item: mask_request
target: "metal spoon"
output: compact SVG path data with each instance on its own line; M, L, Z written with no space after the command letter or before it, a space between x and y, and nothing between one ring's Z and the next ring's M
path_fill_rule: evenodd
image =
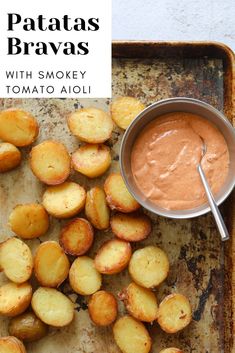
M216 224L221 236L222 241L228 240L229 238L229 234L219 209L216 203L214 198L207 180L204 172L201 165L201 161L200 162L197 167L199 173L204 187L209 204L215 220ZM202 161L202 159L206 153L207 148L205 143L202 137L200 135L200 137L202 141L202 155L201 159Z

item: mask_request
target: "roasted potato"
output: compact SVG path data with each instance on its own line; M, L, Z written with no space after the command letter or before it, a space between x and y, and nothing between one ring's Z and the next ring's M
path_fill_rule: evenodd
M1 337L0 340L0 352L3 353L26 353L26 351L25 347L21 341L15 337L11 336L6 336L8 337Z
M110 212L108 207L107 204L104 191L100 188L98 187L94 187L87 192L85 208L85 213L87 217L94 227L100 230L101 230L105 229L109 227L109 222Z
M12 144L10 143L4 142L6 143L0 143L0 173L6 172L11 170L17 167L21 162L21 153L19 149Z
M83 218L76 218L69 223L62 229L59 240L60 244L66 253L75 256L79 256L85 254L90 248L93 242L94 237L94 233L93 228L89 221Z
M8 109L0 112L0 139L7 142L11 143L16 146L20 147L29 145L36 140L39 130L38 124L35 118L29 113L20 109Z
M117 239L113 239L104 243L98 251L95 257L95 267L100 273L105 274L115 274L120 272L127 266L129 261L131 257L132 250L131 249L130 243Z
M93 294L90 299L88 305L88 309L91 320L97 325L100 326L105 326L109 325L114 322L117 316L117 312L118 308L117 306L117 302L113 294L103 290L102 290Z
M12 211L9 217L9 224L12 231L20 237L24 239L30 239L42 236L46 233L49 227L49 218L47 213L43 206L39 204L35 204L31 203L32 204L27 204L17 205Z
M23 242L19 239L12 237L1 243L0 250L0 261L1 267L7 277L12 281L16 283L22 283L28 280L31 276L33 268L33 260L31 251L29 247Z
M129 272L132 278L135 282L141 286L148 288L153 288L157 286L166 279L169 271L169 262L167 256L164 251L159 248L155 246L148 246L141 249L136 250L133 254L130 261L129 266Z
M84 108L71 113L68 119L68 126L74 136L78 137L82 141L95 144L97 143L101 143L105 141L110 138L113 128L113 123L111 118L109 114L99 109L93 108Z
M151 223L150 218L143 214L125 214L117 213L111 217L110 225L113 232L117 237L126 241L135 242L140 241L146 239L151 231Z
M141 353L148 353L151 348L151 339L148 332L143 323L127 315L122 317L116 321L113 327L114 340L120 349L123 353L132 353L136 352Z
M34 259L34 272L36 277L38 281L42 286L49 287L58 287L67 277L69 272L70 264L68 259L63 250L60 246L56 241L47 241L42 243L41 243L37 249Z
M118 126L123 129L127 129L127 128L135 118L145 107L146 106L137 99L133 97L121 97L114 100L114 101L111 106L111 114L112 118L117 125Z
M40 320L49 325L57 327L62 327L67 325L73 320L74 316L74 305L71 300L62 293L57 290L52 288L39 287L34 293L32 299L31 305L35 313Z
M127 213L132 212L138 209L140 206L137 202L132 196L127 189L122 177L119 173L113 173L108 176L108 177L105 182L104 186L104 190L106 194L106 199L110 208L113 210L114 209L118 210L122 212Z
M9 334L16 337L21 340L25 342L31 342L36 341L40 339L46 335L48 331L48 326L44 323L32 312L28 312L20 315L11 319L8 326L8 330Z
M47 188L43 196L43 205L49 214L57 218L69 218L74 216L80 212L84 208L86 199L86 192L84 188L78 184L73 182L66 182L62 184L55 186L51 186Z
M102 282L102 278L100 273L95 268L93 259L86 256L81 256L76 259L73 263L70 269L69 274L69 281L72 288L76 293L83 295L90 295L94 293L100 289Z
M152 322L157 319L158 309L157 300L155 294L151 290L141 287L133 282L119 294L119 298L124 301L124 303L130 315L139 320L147 322Z
M41 181L48 185L57 185L63 183L68 177L70 173L70 157L68 152L65 146L61 143L57 141L49 140L41 143L32 148L30 156L30 166L35 176Z
M167 348L160 351L160 353L183 353L183 351L177 348L171 347L169 348Z
M158 320L157 318L158 323L163 330L168 333L175 333L181 330L187 326L191 321L192 317L192 313L191 306L188 299L182 294L175 293L165 297L163 301L160 303L158 313Z
M94 178L100 176L105 173L105 172L109 167L111 163L111 156L110 149L108 146L101 144L87 144L80 147L72 154L72 166L76 171L81 173L90 178Z
M32 295L32 288L30 284L26 282L21 284L18 284L11 282L8 283L0 287L0 314L8 316L14 316L18 315L22 313L26 310L30 303Z

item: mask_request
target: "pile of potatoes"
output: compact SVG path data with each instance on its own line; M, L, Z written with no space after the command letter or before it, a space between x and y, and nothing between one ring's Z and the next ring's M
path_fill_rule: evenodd
M34 146L30 152L29 165L34 175L46 185L41 204L35 203L16 205L9 215L9 227L15 235L0 244L0 271L4 272L9 282L0 287L0 314L11 318L8 326L9 336L0 338L0 352L26 353L23 342L31 342L42 338L47 334L49 326L62 327L70 324L74 316L74 303L64 294L57 289L67 278L73 291L81 295L89 296L88 309L90 317L94 324L101 326L113 325L113 333L115 341L123 353L148 353L151 348L151 338L143 322L152 323L156 321L165 332L174 333L186 327L191 321L191 307L187 298L178 292L170 294L158 305L154 290L165 280L169 272L169 261L165 252L157 246L148 246L132 251L131 242L139 242L147 238L151 231L151 219L140 210L140 206L128 191L120 173L112 173L106 178L103 188L96 186L86 191L83 186L68 179L71 168L89 178L99 177L107 171L111 164L110 148L103 143L110 138L113 128L113 120L121 129L126 129L138 113L144 109L144 105L133 97L121 97L111 104L111 115L99 109L91 108L77 110L68 116L68 126L74 136L85 143L71 155L60 141L48 140ZM36 140L39 130L36 119L30 114L22 110L12 109L0 112L0 137L4 142L0 143L0 172L6 172L18 166L21 161L21 152L17 147L28 146ZM38 247L34 255L24 241L43 236L49 229L50 217L71 220L61 229L58 241L43 241ZM102 275L114 275L127 268L132 281L126 288L121 288L118 298L102 288ZM95 229L105 230L110 227L114 235L113 239L104 242L93 259L87 255L95 239ZM128 314L117 319L118 313L117 299L123 301ZM178 348L166 348L160 353L183 353ZM36 277L38 288L33 291L30 281L32 274ZM81 211L85 212L85 217L78 217Z

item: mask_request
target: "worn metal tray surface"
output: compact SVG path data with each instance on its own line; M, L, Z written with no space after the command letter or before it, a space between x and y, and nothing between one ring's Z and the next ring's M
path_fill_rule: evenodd
M152 352L157 353L164 347L175 346L181 348L184 353L212 353L233 352L234 290L232 283L234 284L232 255L235 248L233 239L226 245L222 244L210 214L192 220L173 220L150 215L153 225L152 233L146 241L133 245L133 250L148 244L157 244L166 251L170 260L170 273L165 283L157 288L156 293L159 303L165 295L178 291L189 297L193 310L193 321L185 330L173 335L164 333L157 324L147 325L153 341ZM159 99L177 96L193 97L206 101L220 110L224 110L229 119L233 118L232 84L233 80L232 54L225 46L211 43L157 43L121 42L113 44L113 97L127 95L138 97L147 105ZM27 345L28 353L115 353L119 351L113 340L111 327L99 328L92 324L88 316L87 303L88 298L73 293L67 281L59 288L76 303L76 315L72 324L62 329L50 329L49 335L41 340ZM29 111L35 115L40 124L40 135L36 143L51 138L63 141L71 153L79 145L79 141L69 133L66 123L66 115L80 107L95 106L105 110L109 109L110 100L82 99L0 99L0 108L18 107ZM12 235L7 223L9 213L16 204L28 202L40 202L45 186L36 179L29 168L28 159L30 148L22 148L24 159L20 168L0 176L0 227L1 241ZM116 295L130 280L127 270L117 275L103 277L103 287ZM27 242L33 251L43 240L58 239L61 226L67 222L51 219L50 229L44 237ZM119 148L123 133L117 127L108 143L112 148L113 161L111 171L119 170ZM90 181L77 173L72 172L70 179L79 182L87 188L96 185L102 185L108 173L101 178ZM222 208L232 235L233 229L233 205L232 195ZM97 231L94 245L89 255L93 256L102 243L113 236L110 231L103 232ZM7 335L8 319L0 319L0 336ZM123 304L119 302L119 315L126 313ZM7 279L1 274L1 283Z

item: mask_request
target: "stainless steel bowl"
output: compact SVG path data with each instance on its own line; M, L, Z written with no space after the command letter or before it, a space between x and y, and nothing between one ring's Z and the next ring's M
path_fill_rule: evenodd
M219 111L207 103L191 98L178 97L159 101L149 106L139 114L129 126L124 135L121 146L120 155L120 160L121 172L128 189L135 199L145 208L154 213L165 217L182 219L185 218L190 218L202 215L210 211L209 204L204 204L196 208L185 210L169 210L159 207L149 200L146 200L140 189L136 186L131 169L131 153L133 145L138 135L148 123L160 116L167 113L179 111L193 113L201 116L215 124L223 135L228 145L230 157L230 166L227 179L224 185L220 191L215 197L217 205L221 204L230 194L235 184L235 130L226 117Z

